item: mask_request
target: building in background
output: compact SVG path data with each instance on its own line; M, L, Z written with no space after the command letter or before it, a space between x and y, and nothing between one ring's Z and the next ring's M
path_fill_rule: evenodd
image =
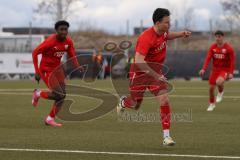
M30 33L31 31L31 34L38 35L44 35L48 36L47 35L55 33L55 30L52 28L32 27L33 28L25 27L3 27L2 29L3 33L6 32L10 32L16 35L23 35L21 34L25 35Z
M41 34L29 34L29 29L28 27L28 31L24 29L22 30L17 30L13 32L9 32L12 30L7 30L3 28L3 31L7 31L5 32L0 32L0 79L18 79L20 78L25 79L29 79L33 77L35 70L34 72L34 67L32 61L32 50L38 45L45 39L45 35ZM18 34L13 34L16 33Z

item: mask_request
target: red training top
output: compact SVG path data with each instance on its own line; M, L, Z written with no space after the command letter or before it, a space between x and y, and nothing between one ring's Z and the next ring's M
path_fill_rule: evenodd
M73 60L74 65L77 67L79 66L78 61L75 54L74 47L73 43L70 37L68 37L63 41L59 41L56 34L53 34L50 36L36 48L34 50L32 54L34 66L35 68L35 73L39 75L40 71L47 72L51 72L57 67L61 64L61 59L64 54L67 53L70 58L75 57ZM40 63L40 67L38 67L38 55L41 54L42 54L42 58Z
M233 73L235 66L235 56L233 48L227 43L223 43L225 44L221 47L218 47L216 43L215 43L210 46L212 47L210 47L202 69L206 70L208 65L212 58L213 61L212 62L213 64L212 71L218 72L221 71L225 71L229 73Z

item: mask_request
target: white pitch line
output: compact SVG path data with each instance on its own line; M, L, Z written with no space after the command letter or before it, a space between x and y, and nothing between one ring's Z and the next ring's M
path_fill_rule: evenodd
M5 92L18 91L24 91L22 92L27 91L33 91L35 89L33 88L26 88L24 89L0 89L0 92Z
M200 155L193 155L175 154L167 154L149 153L143 153L125 152L109 152L95 151L77 150L58 150L40 149L28 149L10 148L0 148L0 151L14 151L31 152L44 152L61 153L71 153L88 154L96 154L113 155L122 155L139 156L150 156L167 157L180 157L197 158L209 158L226 159L240 159L240 156L218 156Z
M170 97L185 98L206 98L210 96L198 95L169 95ZM240 96L224 96L224 98L237 99L239 99L240 97Z
M170 97L177 98L208 98L208 96L202 95L169 95ZM32 93L26 93L28 92L23 93L15 92L4 92L0 91L0 95L21 95L19 96L24 95L22 96L28 95L32 95ZM240 96L224 96L224 98L231 99L240 99ZM72 94L68 94L68 96L77 97L75 96L80 96L82 95ZM94 95L94 94L95 93L91 94ZM89 95L91 95L90 93Z
M17 95L21 96L32 95L32 93L23 93L9 92L0 92L0 95Z
M6 88L4 89L0 89L0 92L9 91L32 91L36 88L20 88L14 89L10 88ZM175 88L175 90L208 90L208 88L190 88L184 87L186 88L182 87L177 87L179 88ZM108 90L115 91L115 89L113 88L104 88L104 90ZM234 90L239 91L239 89L237 88L229 88L229 90ZM41 88L44 89L49 89L47 88Z

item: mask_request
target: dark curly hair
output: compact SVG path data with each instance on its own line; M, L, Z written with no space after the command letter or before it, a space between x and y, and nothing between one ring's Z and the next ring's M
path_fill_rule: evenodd
M69 29L69 25L70 26L68 22L64 20L59 20L61 21L57 21L55 24L55 30L57 30L59 26L63 25L68 27Z

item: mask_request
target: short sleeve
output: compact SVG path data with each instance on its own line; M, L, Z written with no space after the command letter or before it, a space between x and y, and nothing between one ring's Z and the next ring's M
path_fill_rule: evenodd
M148 54L150 47L151 49L151 44L149 38L148 39L145 35L141 35L138 39L137 41L136 48L136 52L137 52L145 56Z

